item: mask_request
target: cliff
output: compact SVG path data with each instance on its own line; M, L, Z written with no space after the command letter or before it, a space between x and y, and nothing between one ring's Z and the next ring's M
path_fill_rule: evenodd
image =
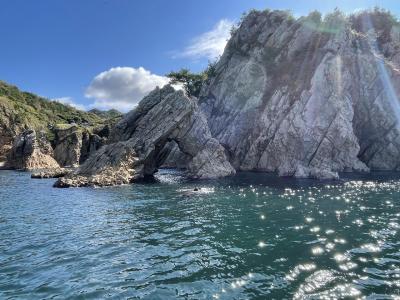
M372 170L400 170L400 24L390 13L377 9L346 16L338 10L323 17L318 12L296 19L284 11L252 11L243 18L239 27L234 30L222 56L205 80L198 98L188 96L170 86L156 89L143 99L138 106L114 125L86 134L78 127L59 128L53 135L54 156L59 164L73 166L83 163L78 169L57 181L57 187L125 184L152 174L161 166L176 166L186 169L188 178L215 178L230 175L243 170L276 172L281 176L292 176L302 178L337 179L340 172L368 172ZM92 123L104 114L94 111L78 117ZM121 117L115 112L108 112L107 116Z
M306 17L295 19L285 11L252 11L244 19L229 41L221 58L216 66L215 75L201 92L199 103L208 121L211 133L228 151L231 163L238 170L276 171L282 176L337 178L340 171L399 170L400 164L399 98L400 88L400 25L388 12L376 10L348 16L336 11L322 19L320 14L315 12Z
M114 111L109 112L86 112L78 110L72 107L37 96L31 93L21 91L16 87L0 81L0 164L6 163L6 167L14 168L35 169L39 166L54 166L54 163L45 163L51 160L47 157L36 154L41 152L46 153L48 149L41 149L41 141L45 140L55 148L55 152L51 151L50 156L55 158L61 166L75 166L88 157L88 152L95 152L104 142L104 138L107 134L107 128L120 119L121 115ZM28 139L33 147L29 147L33 152L28 155L29 151L21 151L21 142ZM66 146L65 143L72 140L76 142ZM20 157L24 152L27 157ZM37 160L43 158L43 163ZM28 156L30 163L26 163ZM77 130L68 129L72 127Z
M114 126L110 135L109 144L101 148L87 159L76 171L58 180L54 186L59 187L82 186L103 186L127 184L149 175L153 175L164 162L165 158L161 151L173 140L182 152L188 156L188 160L185 166L187 170L187 177L199 179L207 179L233 175L235 171L228 161L223 147L211 136L206 120L197 105L197 99L186 97L182 91L176 91L168 85L161 89L157 88L142 100L136 108L126 115Z

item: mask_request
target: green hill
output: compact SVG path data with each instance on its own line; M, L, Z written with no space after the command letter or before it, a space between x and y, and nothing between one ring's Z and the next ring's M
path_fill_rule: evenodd
M46 130L58 124L66 124L75 123L79 125L92 126L102 125L106 119L95 113L81 111L69 106L43 98L28 92L22 92L16 87L0 81L0 125L6 125L11 131L27 128L41 129Z
M118 118L122 117L123 114L117 110L116 109L112 109L105 111L104 111L97 109L93 109L87 112L90 112L88 113L97 114L95 115L102 117L100 118L111 119Z
M1 81L0 82L0 158L3 156L15 137L25 129L34 129L37 131L44 131L50 142L54 140L54 128L60 128L68 126L70 124L75 124L88 130L116 122L122 115L114 111L108 112L94 111L96 112L89 112L78 110L70 106L66 105L26 92L21 91L16 87Z

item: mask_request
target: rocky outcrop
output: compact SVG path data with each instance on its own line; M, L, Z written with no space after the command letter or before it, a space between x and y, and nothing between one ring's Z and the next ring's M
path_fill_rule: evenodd
M400 170L400 132L399 128L400 112L399 100L400 88L400 36L397 23L386 13L377 10L347 17L336 11L322 19L318 12L296 20L286 12L278 11L251 12L234 33L216 67L215 75L201 93L199 104L208 121L211 133L229 152L230 161L237 170L252 170L277 172L282 176L325 178L338 178L338 172L349 171L388 170Z
M95 133L92 133L88 131L84 131L82 135L82 146L80 150L80 156L79 163L82 164L91 154L95 152L100 148L107 143L107 138L99 135Z
M194 178L215 178L235 174L234 170L228 161L223 147L211 136L206 119L198 107L196 99L186 97L182 91L175 91L170 85L161 89L157 88L141 101L136 109L127 114L112 130L110 135L111 143L101 148L87 159L75 172L55 182L57 187L81 186L98 186L126 184L145 176L154 174L163 163L161 152L169 141L175 141L181 151L191 157L186 166L188 176Z
M0 167L4 166L5 163L12 147L12 138L8 135L0 135Z
M142 176L141 170L142 166L138 161L139 160L135 151L126 143L122 142L103 147L92 156L82 165L75 171L62 178L58 179L54 186L59 188L97 186L110 186L126 184L130 183Z
M172 142L167 143L165 147L163 149L159 154L158 160L163 161L162 168L164 168L185 169L187 165L191 158L190 155L187 155L181 151L175 141L170 141Z
M96 127L93 132L75 125L71 125L63 128L55 128L55 142L54 157L61 166L66 167L78 167L82 163L93 153L106 143L106 135L109 134L107 125L98 129Z
M60 168L58 164L51 155L52 149L45 138L38 138L36 132L33 130L28 130L16 137L13 144L7 161L5 167L12 169L31 170Z
M15 138L24 131L30 129L36 130L37 133L44 131L50 142L55 147L54 133L53 129L61 127L70 127L70 124L75 124L84 130L91 131L98 127L114 124L120 119L121 114L114 110L106 112L96 111L92 113L78 110L68 105L64 105L56 101L52 101L35 95L31 93L21 91L16 87L6 83L0 80L0 167L8 156ZM67 164L71 164L68 160Z
M22 126L15 125L13 111L6 105L4 105L6 99L5 99L0 96L0 167L4 166L10 153L15 137L20 134L23 130ZM1 92L1 80L0 82L0 94Z
M86 131L73 126L59 131L56 135L54 155L61 166L76 166L83 163L77 170L58 180L56 185L62 187L125 184L152 174L161 166L184 168L190 178L215 178L232 174L237 170L247 170L276 172L281 176L304 178L336 179L340 172L367 172L371 170L400 170L400 23L386 12L375 10L347 16L337 11L324 17L317 13L297 19L282 11L252 11L243 20L239 28L234 31L221 58L209 75L198 99L188 97L169 86L155 90L142 100L136 109L127 114L114 126L95 131ZM14 156L21 151L13 150Z
M39 179L58 178L63 177L73 171L71 169L61 168L53 168L51 169L43 169L39 171L35 172L34 171L31 175L31 178Z
M58 163L62 166L77 167L79 164L81 152L82 144L82 130L77 126L72 125L65 128L58 128L55 130L56 136L55 143L54 156Z

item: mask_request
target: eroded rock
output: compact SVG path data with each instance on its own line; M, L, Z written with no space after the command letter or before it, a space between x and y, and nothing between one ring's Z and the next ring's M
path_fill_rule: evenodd
M159 154L168 142L175 141L181 151L191 158L187 165L187 176L194 178L213 178L231 175L236 172L228 161L223 148L211 135L205 117L197 107L196 99L186 97L182 91L175 91L170 85L161 89L157 88L141 101L136 109L127 114L112 130L110 136L115 142L105 146L89 157L77 170L71 174L59 179L55 186L59 187L78 186L101 186L126 184L148 175L152 175L163 162Z
M77 167L81 164L93 153L105 144L106 144L107 138L103 135L108 134L108 126L105 126L96 130L96 133L92 132L87 129L74 125L69 125L63 128L56 128L55 133L56 137L54 142L55 146L54 153L55 158L62 167Z
M212 135L229 151L231 164L238 170L251 170L277 172L281 176L324 178L338 178L338 172L380 170L398 170L400 165L399 97L400 93L400 45L397 27L383 14L368 12L351 17L346 17L337 12L321 20L315 14L297 19L292 18L287 12L277 11L253 12L249 14L227 44L225 51L216 67L215 75L202 91L199 102L208 122Z
M28 130L20 134L15 139L5 166L11 169L29 170L46 169L52 169L59 168L59 165L55 159L50 155L51 147L48 143L45 138L37 138L36 132L33 130Z
M31 178L39 179L58 178L63 177L73 171L71 169L63 168L52 168L54 169L49 169L39 170L31 174Z
M69 125L64 128L58 128L55 130L56 136L55 143L54 156L57 161L61 166L76 167L79 165L80 158L81 154L82 142L82 130L77 126L73 125Z

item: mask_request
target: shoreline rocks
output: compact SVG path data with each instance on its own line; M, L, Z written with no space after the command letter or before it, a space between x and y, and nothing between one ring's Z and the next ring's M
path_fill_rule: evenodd
M63 177L72 172L72 170L71 169L63 168L56 168L52 169L37 170L33 173L31 174L31 178L37 179L41 179L58 178Z
M106 143L107 136L102 137L95 133L90 132L86 129L81 128L75 125L71 125L64 128L56 128L55 133L56 137L54 143L55 146L54 151L54 157L62 167L78 167L82 163L93 153ZM107 134L109 132L105 129L106 127L97 130L101 135L103 131Z
M24 170L51 169L56 169L60 167L56 160L51 156L51 147L45 139L38 139L37 136L36 131L32 130L27 130L17 136L12 146L8 159L5 164L5 168Z
M112 130L111 137L117 141L101 148L87 159L76 171L57 181L55 187L80 186L102 186L126 184L155 173L163 163L165 158L160 154L170 141L175 141L181 151L191 158L186 166L188 178L215 178L232 175L235 171L228 161L223 147L210 134L206 120L197 105L196 99L186 97L182 91L176 91L168 85L161 89L157 88L153 91L140 102L138 107L123 117Z
M78 167L57 180L56 187L82 186L105 186L127 184L155 173L159 167L165 166L185 169L187 177L198 179L229 176L238 171L274 172L283 177L326 179L339 179L339 172L400 171L400 23L394 20L385 12L374 10L347 16L337 11L322 18L318 13L296 19L284 11L252 11L243 20L239 28L234 30L222 56L201 91L199 99L187 97L182 91L176 91L169 85L154 90L116 124L94 132L73 126L57 129L53 149L31 132L17 138L12 149L11 166L15 168L49 168L55 170L37 173L37 177L62 176L54 157L61 166ZM8 148L0 149L0 158Z

